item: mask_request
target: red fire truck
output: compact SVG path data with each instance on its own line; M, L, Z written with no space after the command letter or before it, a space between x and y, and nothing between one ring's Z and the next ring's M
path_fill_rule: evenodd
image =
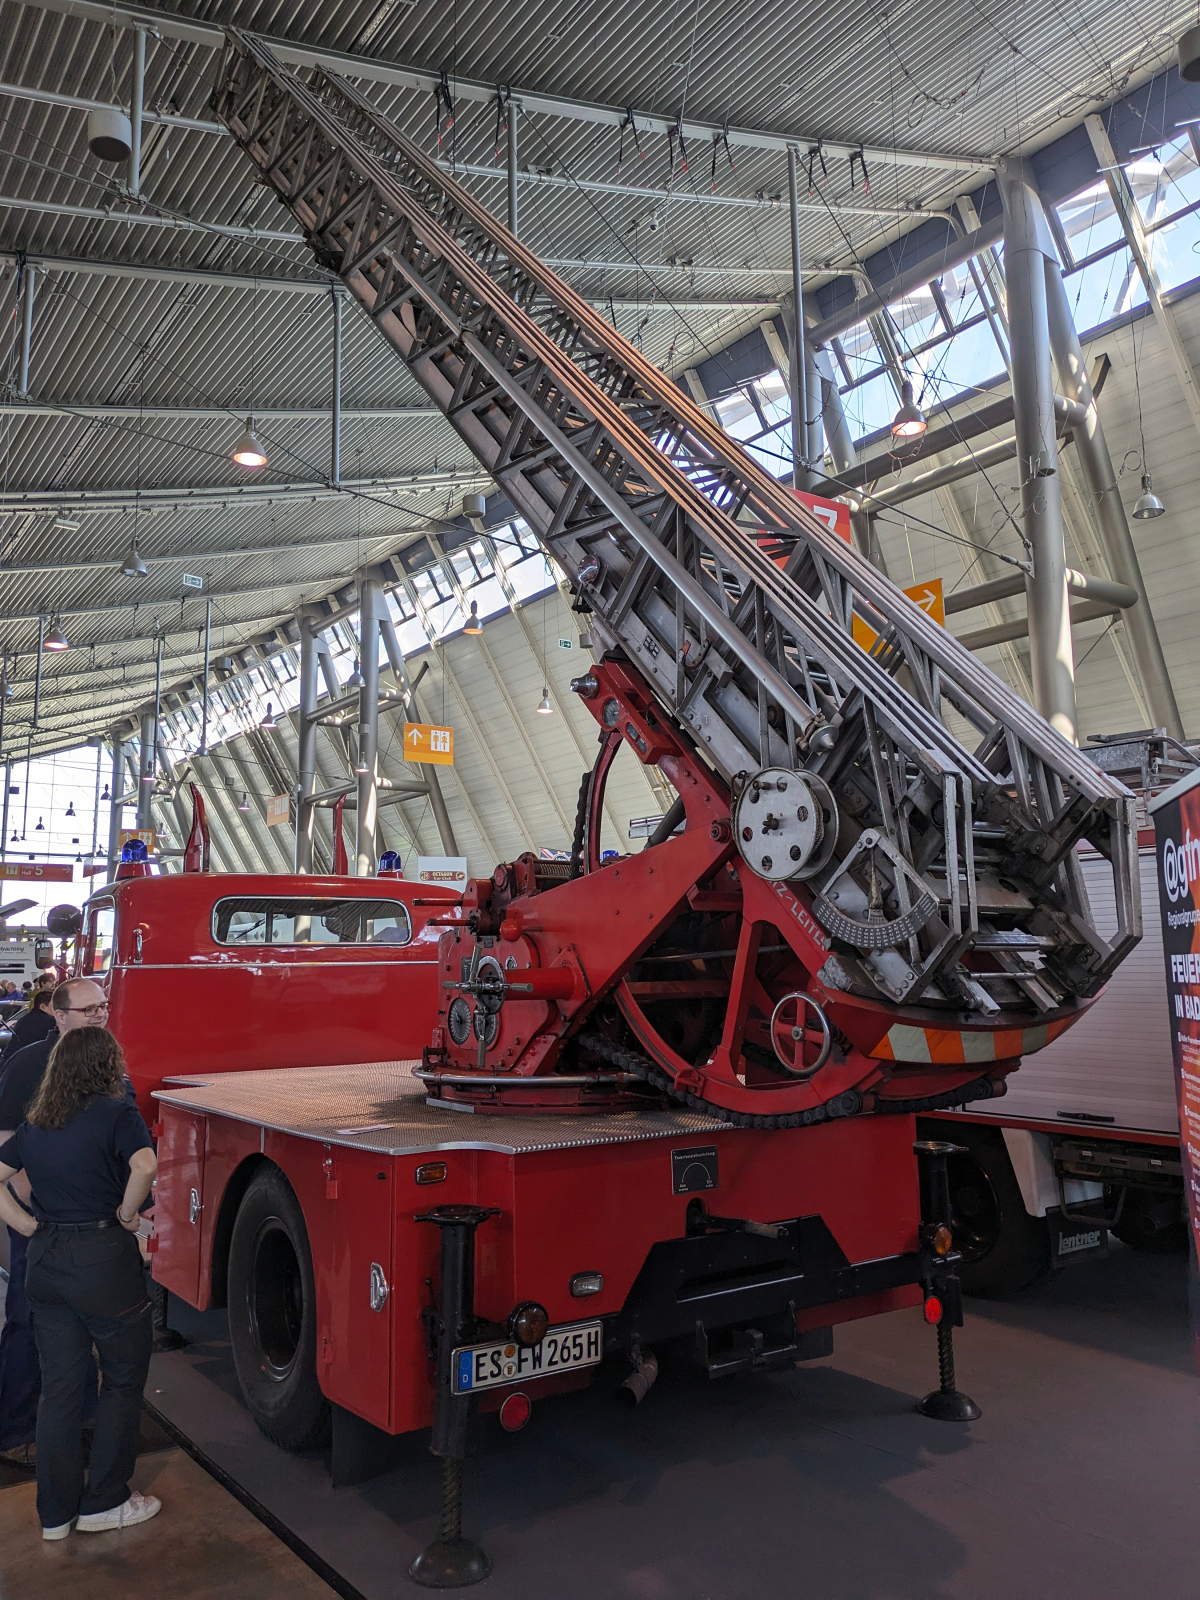
M345 81L326 72L302 83L251 36L231 30L212 104L243 152L568 576L601 660L572 684L596 725L600 753L582 788L570 863L502 862L443 915L424 1060L409 1070L395 1041L367 1063L212 1074L208 1064L159 1090L155 1278L195 1305L226 1304L241 1390L265 1432L296 1447L349 1417L392 1435L427 1425L444 1467L443 1535L412 1567L418 1582L447 1587L485 1577L487 1557L461 1535L461 1466L475 1414L488 1406L519 1427L540 1395L587 1380L609 1359L635 1401L655 1380L659 1351L685 1349L708 1374L773 1370L829 1351L836 1323L918 1304L937 1331L940 1387L921 1404L928 1416L963 1421L979 1411L955 1386L951 1329L962 1321L944 1142L914 1142L914 1115L999 1096L1022 1056L1075 1024L1140 937L1132 800L805 508ZM605 863L598 848L605 781L618 752L662 771L679 798L639 855ZM1073 862L1082 839L1106 861L1118 915L1111 933L1097 931ZM777 566L735 518L778 537L787 554ZM197 928L215 977L225 948L212 921ZM123 963L138 964L137 928L120 935ZM853 641L859 615L878 639L869 655ZM176 947L169 970L190 971L193 956ZM302 925L282 910L285 939Z

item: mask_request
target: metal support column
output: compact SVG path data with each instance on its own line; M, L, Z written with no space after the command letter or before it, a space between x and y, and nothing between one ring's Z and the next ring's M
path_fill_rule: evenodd
M341 393L342 381L343 319L344 293L338 286L332 289L333 313L333 348L332 373L330 486L335 488L340 485L341 427L342 416Z
M436 766L420 764L420 773L428 788L430 805L444 853L448 856L456 858L460 853L441 789ZM397 685L408 691L410 695L409 712L417 710L397 637L389 618L382 619L380 630Z
M1055 261L1053 242L1036 192L1022 163L1006 161L1000 165L1000 188L1004 211L1005 264L1012 345L1012 380L1024 531L1035 569L1027 584L1032 676L1036 707L1065 739L1077 742L1073 649L1065 571L1066 567L1054 405L1054 389L1047 315L1047 261Z
M140 719L140 751L136 826L139 831L152 829L153 824L151 804L156 766L156 721L153 710L144 710Z
M1183 725L1128 522L1057 260L1046 260L1044 277L1051 344L1063 395L1084 407L1086 414L1084 425L1074 430L1077 461L1086 482L1090 503L1111 577L1138 591L1139 603L1123 615L1122 622L1152 721L1176 738L1184 738ZM1012 305L1011 270L1009 296Z
M37 268L33 263L26 262L23 269L23 287L21 337L17 391L19 399L30 399L30 369L32 330Z
M125 772L126 752L125 741L115 728L111 734L112 744L112 767L108 849L107 855L108 869L108 881L113 881L120 853L120 836L123 808L120 802L127 781Z
M811 463L809 485L815 476L821 472L825 446L823 435L821 410L822 388L815 356L815 348L806 339L805 350L805 392L807 444L806 449L807 460Z
M518 163L518 133L517 120L519 108L517 103L510 97L507 102L507 153L508 163L507 184L508 230L515 236L519 236Z
M300 643L300 698L298 710L298 791L296 821L295 870L298 874L313 872L313 853L314 811L310 798L316 787L316 753L317 725L310 720L310 714L316 709L318 697L318 650L311 619L302 615L299 619Z
M834 368L827 352L819 347L813 347L813 355L819 378L821 399L820 423L830 455L834 478L857 467L857 458L844 410ZM882 572L888 573L873 516L863 512L851 511L851 528L856 548Z
M791 403L791 438L793 458L793 488L808 489L811 483L811 473L806 464L808 452L807 403L805 387L806 367L798 181L799 152L795 146L788 145L788 178L790 209L792 293L791 345L789 367L789 383Z
M210 659L211 655L211 638L212 598L206 601L204 641L204 652L202 686L202 713L200 746L198 753L205 756L208 752L207 738L208 732Z
M140 194L140 181L146 45L146 34L143 28L135 28L130 120L131 136L127 186L130 194L135 197Z
M363 574L358 583L360 606L360 672L362 680L358 731L356 838L356 859L352 871L356 876L373 876L376 869L376 829L378 798L377 762L379 677L378 672L379 632L378 617L383 604L382 591L378 579Z
M37 654L35 669L35 681L34 700L30 732L39 731L40 702L46 623L46 619L44 615L39 617L39 624Z

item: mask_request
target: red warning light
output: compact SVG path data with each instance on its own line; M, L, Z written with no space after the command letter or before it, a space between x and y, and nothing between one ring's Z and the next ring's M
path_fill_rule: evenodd
M924 1300L923 1311L924 1319L928 1325L936 1325L941 1322L943 1315L943 1306L941 1300L935 1295L931 1294Z

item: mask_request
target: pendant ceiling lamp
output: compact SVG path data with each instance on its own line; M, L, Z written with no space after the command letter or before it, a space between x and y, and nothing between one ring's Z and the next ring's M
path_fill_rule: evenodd
M1132 514L1135 519L1142 520L1157 518L1165 514L1166 508L1163 502L1152 490L1152 480L1150 472L1144 472L1141 479L1142 493L1135 505Z
M263 446L254 428L252 417L248 417L245 430L235 443L231 452L232 461L246 469L257 469L267 465L267 457Z
M148 569L139 552L137 535L135 534L122 560L120 571L124 577L144 577L148 575Z
M927 422L922 412L915 402L913 386L911 379L905 378L902 383L901 404L891 424L891 433L896 438L917 438L927 430Z

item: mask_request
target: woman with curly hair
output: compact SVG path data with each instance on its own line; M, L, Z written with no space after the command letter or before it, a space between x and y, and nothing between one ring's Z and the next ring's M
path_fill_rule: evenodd
M105 1028L84 1025L64 1034L55 1046L24 1122L0 1149L0 1219L30 1238L26 1283L42 1370L42 1391L37 1420L37 1506L45 1540L63 1539L73 1531L100 1532L148 1520L160 1510L159 1499L129 1490L136 1458L140 1413L152 1342L151 1309L136 1240L139 1210L149 1195L156 1167L150 1136L139 1111L126 1098L123 1053ZM101 1388L86 1486L82 1455L82 1419L93 1344L99 1356ZM24 1169L32 1186L32 1216L10 1196L7 1181Z

